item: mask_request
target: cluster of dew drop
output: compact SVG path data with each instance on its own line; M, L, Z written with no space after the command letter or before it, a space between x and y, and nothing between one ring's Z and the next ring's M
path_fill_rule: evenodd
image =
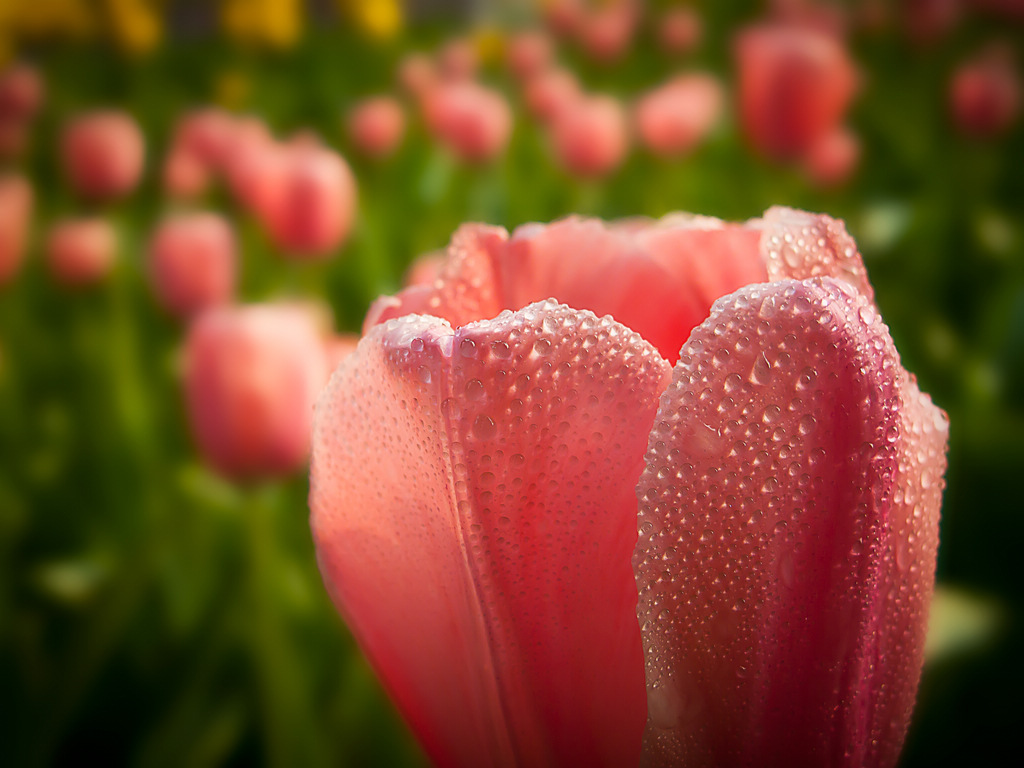
M698 754L709 720L701 713L776 705L759 699L762 681L789 672L772 653L800 636L806 628L797 610L801 595L823 583L839 605L833 617L853 633L870 608L863 595L866 563L881 556L864 550L879 538L878 521L891 488L894 445L898 437L896 378L899 362L885 328L869 300L847 284L831 280L752 286L717 302L710 317L685 346L651 434L646 469L639 484L640 540L635 558L649 689L649 722L666 755ZM843 538L849 548L825 560L816 551L837 514L847 516ZM821 671L833 683L831 705L844 698L841 658Z

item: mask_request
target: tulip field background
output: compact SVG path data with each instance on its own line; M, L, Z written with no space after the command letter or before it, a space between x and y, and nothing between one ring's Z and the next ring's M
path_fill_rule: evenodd
M386 36L324 12L298 39L276 51L227 37L217 29L167 22L162 43L143 53L122 53L97 40L28 40L19 51L45 75L46 99L20 167L37 190L32 243L22 272L0 291L0 765L276 766L425 765L425 761L331 606L318 574L308 527L307 477L240 485L220 477L199 459L188 431L179 376L183 327L154 303L144 262L150 228L170 206L160 190L160 163L177 115L208 103L263 116L279 135L310 128L345 156L356 175L359 199L356 229L332 259L306 263L282 259L256 224L217 189L197 206L227 212L238 227L241 299L314 298L330 305L337 330L358 331L370 301L398 289L413 257L444 246L460 222L483 221L511 227L577 212L609 218L686 210L742 221L778 203L842 217L860 246L882 311L908 370L951 418L950 448L938 572L943 601L902 766L999 765L1004 751L1017 748L1021 723L1024 511L1019 485L1024 467L1024 125L988 141L966 138L953 130L946 99L949 76L959 61L995 37L1024 55L1024 22L972 13L936 43L911 46L898 27L849 39L864 79L848 120L863 144L862 162L847 184L823 190L796 169L758 159L742 139L732 98L714 133L689 156L669 162L635 147L623 168L603 180L576 180L559 169L498 59L501 19L531 16L513 4L484 5L487 32L468 25L467 17L425 13ZM395 91L396 63L410 50L429 51L455 33L476 36L485 80L508 94L516 117L511 142L501 158L478 166L460 164L432 141L413 110L405 140L392 158L370 162L354 152L342 127L345 110L362 96ZM78 110L123 107L140 120L147 142L147 171L139 192L104 209L121 237L117 263L105 283L77 292L55 284L41 256L44 229L58 216L91 210L73 197L60 172L56 143L61 123ZM732 84L731 34L764 11L760 3L703 3L704 42L678 61L661 54L642 26L637 45L614 67L596 65L569 44L558 53L588 87L630 99L678 69L706 69Z

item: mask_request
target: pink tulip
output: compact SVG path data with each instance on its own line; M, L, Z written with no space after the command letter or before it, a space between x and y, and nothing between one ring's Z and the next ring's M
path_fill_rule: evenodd
M667 10L661 18L658 30L658 39L661 49L667 54L675 56L681 55L691 52L699 45L703 32L701 17L694 8L687 6L679 6Z
M355 217L357 192L355 178L348 165L338 153L317 144L300 143L282 148L277 159L271 160L271 176L266 180L270 185L261 192L266 198L256 201L256 209L276 245L288 255L297 258L323 258L332 254L340 247L351 231Z
M235 142L239 125L233 116L223 110L215 108L206 108L186 113L177 123L175 133L174 146L199 160L211 170L223 168Z
M1011 51L994 45L960 67L954 74L950 84L949 99L953 119L957 128L965 135L977 138L987 138L996 137L1010 129L1019 115L1021 104L1021 84L1016 72Z
M443 251L434 251L416 258L407 271L404 283L405 287L417 285L431 285L440 277L442 269L447 257Z
M0 73L0 120L16 119L22 121L30 121L41 107L44 96L44 82L38 71L33 67L25 63L16 63Z
M185 348L185 392L189 421L201 454L215 469L230 478L245 479L288 474L300 468L308 456L314 401L328 376L322 338L310 313L299 306L252 305L218 308L202 313L190 327Z
M479 64L476 51L471 40L462 38L456 38L445 43L437 53L437 66L442 78L449 80L471 80L476 73Z
M47 239L48 266L55 279L68 286L87 286L101 281L110 272L115 260L117 248L117 235L109 221L101 218L67 219L52 226Z
M543 123L551 123L569 107L582 97L582 91L579 83L575 76L567 70L559 68L546 70L530 78L524 85L524 98L527 108L534 118Z
M847 182L855 170L860 159L861 147L858 138L849 130L841 128L816 142L811 147L804 159L804 165L808 176L814 184L820 187L837 187Z
M434 63L430 57L422 53L411 53L404 57L399 64L397 75L397 79L400 86L407 94L417 99L422 99L439 82L440 76Z
M405 114L400 103L394 98L387 96L379 96L362 101L353 108L348 117L348 131L353 144L362 153L373 158L384 158L392 155L402 141L405 128Z
M817 141L836 129L844 117L857 86L857 73L846 51L835 37L807 28L792 26L759 26L746 29L738 37L736 47L739 71L739 96L741 121L748 139L757 151L772 159L791 159L804 153Z
M621 103L611 96L587 96L570 103L552 123L551 138L556 157L561 166L574 175L589 177L598 177L610 174L622 164L629 150L629 140L626 113Z
M571 37L577 34L584 21L586 10L583 0L543 0L542 7L545 22L554 33L561 37Z
M326 364L327 376L329 377L337 367L355 351L358 345L359 339L358 334L338 334L329 336L324 342L324 352Z
M583 49L591 59L604 64L612 64L619 61L627 54L635 36L638 13L631 0L622 0L618 2L609 3L593 10L585 17L578 31L578 36Z
M180 318L187 318L204 309L229 302L234 295L236 278L236 254L234 236L228 222L218 214L204 212L177 214L167 218L157 227L149 247L150 273L155 293L160 303L167 311Z
M10 282L19 270L23 260L29 234L34 197L32 187L26 179L18 175L6 174L0 176L0 287Z
M261 217L273 204L273 200L282 182L285 170L285 153L259 118L252 118L237 125L232 145L224 158L224 171L228 186L235 199L250 212Z
M440 280L377 302L356 352L338 368L316 406L311 475L311 523L322 575L336 605L431 758L439 765L632 766L643 764L893 766L915 698L934 572L947 423L902 366L875 306L861 257L840 221L776 208L745 226L677 214L659 222L611 224L575 219L515 231L469 224L455 235Z
M163 187L167 195L173 198L185 200L197 198L206 191L210 183L210 172L208 166L191 151L176 147L171 150L164 160L163 173Z
M704 74L692 74L675 77L665 84L651 91L638 102L635 109L635 121L638 136L651 152L665 156L675 156L689 152L707 135L717 122L721 113L723 98L721 85L713 76Z
M528 30L513 35L507 43L506 60L508 68L515 78L524 82L546 70L552 65L554 58L554 53L552 41L546 34L539 30Z
M142 175L145 156L144 140L139 126L128 113L113 111L98 111L79 116L66 125L62 134L61 153L66 175L75 192L84 197L97 200L108 200L123 197L134 189Z
M500 93L473 82L442 83L429 93L424 104L424 115L428 128L438 141L465 162L480 163L492 160L504 151L510 138L512 127L512 112L506 100Z

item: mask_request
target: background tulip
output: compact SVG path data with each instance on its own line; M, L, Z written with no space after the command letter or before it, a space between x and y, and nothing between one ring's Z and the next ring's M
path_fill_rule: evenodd
M665 11L660 20L658 28L658 39L660 46L665 53L676 56L688 53L698 46L703 32L703 26L700 15L694 8L687 6L676 6Z
M84 286L100 281L108 274L114 263L117 253L117 235L110 222L100 218L72 219L59 222L52 227L47 238L47 254L50 271L58 281L70 286Z
M379 301L367 318L364 339L340 368L318 404L311 481L311 520L322 572L333 598L429 754L440 764L635 764L634 679L640 674L630 636L643 635L648 701L645 764L892 766L898 755L916 692L935 565L947 422L904 370L876 310L861 256L839 221L780 208L742 225L684 215L611 224L575 220L523 227L510 237L500 229L469 224L455 235L439 279ZM636 623L618 565L631 550L638 513L640 536L632 561L640 598ZM638 435L648 441L645 473L634 479ZM571 531L600 518L583 544Z
M571 101L564 110L559 111L551 127L551 139L555 156L562 167L572 174L587 177L599 177L611 173L624 161L629 148L629 138L626 114L622 104L611 96L587 96Z
M149 248L150 274L155 294L165 309L178 317L186 318L203 309L228 302L233 297L236 279L236 258L234 237L229 223L219 214L203 212L176 214L165 219L154 232Z
M1013 51L996 45L987 49L973 59L961 65L953 75L949 90L949 104L955 125L965 135L977 138L990 138L1005 133L1013 124L1019 114L1021 105L1021 82L1015 70Z
M42 77L36 69L27 63L21 62L8 67L0 75L0 121L15 119L21 121L31 120L41 107L44 97L44 83Z
M29 183L21 176L7 174L0 176L0 287L10 281L17 273L23 260L28 237L33 205L33 190Z
M401 142L405 128L405 114L400 103L392 97L380 96L362 101L353 108L348 117L348 131L352 142L359 151L368 156L376 158L383 158L392 154Z
M305 308L288 305L252 305L218 308L204 313L191 325L185 347L185 393L190 425L201 453L212 466L228 477L245 479L286 474L300 468L308 455L314 401L327 376L324 345L313 318Z
M515 77L521 81L525 81L545 70L552 64L554 56L553 44L550 38L540 30L528 30L516 34L507 41L506 59L508 68Z
M524 98L527 108L536 119L543 123L551 123L566 109L582 97L582 92L578 81L572 73L566 70L554 68L542 72L530 78L524 85Z
M144 140L138 125L130 115L115 111L98 111L79 116L65 126L61 140L61 155L66 176L73 189L82 197L98 200L106 200L121 197L132 191L141 177L145 156Z
M691 151L714 126L720 116L723 99L721 86L714 77L704 74L691 74L676 77L643 96L635 107L635 121L637 134L650 151L661 155L672 156Z
M458 82L439 85L428 94L424 107L424 115L428 126L435 137L458 157L467 162L484 162L492 159L504 151L512 131L512 113L505 98L499 93L472 82Z
M842 120L856 89L857 77L854 66L842 45L832 36L804 27L775 25L748 28L739 34L735 46L737 60L740 116L745 134L754 148L767 157L781 160L794 158L806 152L814 143L834 130Z
M857 137L849 130L840 128L815 142L810 148L804 160L805 167L807 174L814 183L822 187L839 186L847 182L856 169L860 160L861 146Z

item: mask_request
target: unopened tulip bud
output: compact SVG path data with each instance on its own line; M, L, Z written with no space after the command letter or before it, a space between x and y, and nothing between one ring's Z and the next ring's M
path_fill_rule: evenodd
M33 189L27 180L21 176L8 174L0 177L0 287L10 282L18 271L23 260L28 237L33 205Z
M424 114L428 127L437 139L464 162L485 162L494 158L503 152L511 135L512 125L512 112L505 98L499 93L473 82L443 83L429 93L424 104Z
M117 244L116 232L110 222L102 218L67 219L57 223L51 228L47 240L47 255L49 269L56 280L67 286L87 286L101 281L110 271L116 258Z
M365 100L354 107L348 116L348 132L354 146L363 154L373 158L383 158L392 155L402 140L405 127L405 115L401 105L396 99L388 96L380 96Z
M157 298L167 311L180 318L186 318L204 309L226 303L233 297L236 279L236 257L234 236L228 222L220 215L204 212L176 214L164 220L154 234L149 248L150 274Z
M96 200L107 200L122 197L134 189L142 174L145 155L144 139L138 124L128 113L113 111L98 111L79 116L66 125L62 137L61 150L65 173L74 191L83 197Z
M722 87L713 76L704 74L682 75L648 93L636 104L635 119L637 132L644 145L653 153L669 157L683 154L693 149L714 126L720 116L723 100Z
M553 123L551 135L555 155L560 164L571 174L587 177L595 177L607 175L617 169L626 157L629 147L627 120L624 108L618 100L609 96L587 96L569 105Z

